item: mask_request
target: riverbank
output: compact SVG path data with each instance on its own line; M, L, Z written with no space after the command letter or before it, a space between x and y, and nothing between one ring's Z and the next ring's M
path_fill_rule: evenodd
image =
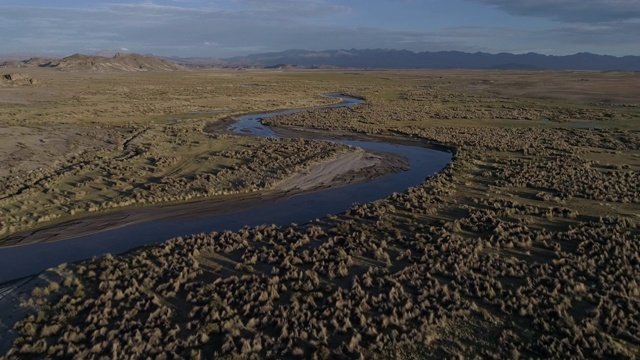
M314 164L305 172L297 173L277 184L274 189L245 194L235 194L188 202L139 207L128 207L104 213L90 215L37 229L14 234L4 241L0 248L20 246L38 243L47 243L67 240L120 228L130 225L165 219L179 220L188 218L195 219L237 213L258 206L265 206L289 197L320 190L365 182L384 175L407 169L408 163L403 157L385 153L370 153L359 151L340 154L337 158Z

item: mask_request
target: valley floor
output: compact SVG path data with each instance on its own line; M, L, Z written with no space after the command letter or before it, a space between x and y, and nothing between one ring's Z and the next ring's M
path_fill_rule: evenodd
M428 358L463 357L504 358L637 358L640 354L640 176L640 90L636 73L453 71L331 71L265 72L246 74L212 73L173 75L170 87L164 75L139 75L137 82L104 74L98 90L79 99L88 104L128 87L127 102L120 98L119 119L106 119L99 113L87 117L94 127L108 129L128 140L147 128L157 140L112 141L116 152L152 151L118 171L137 171L141 184L157 174L170 180L157 182L170 190L183 188L183 179L200 176L199 156L219 159L219 167L206 169L212 174L228 169L244 174L240 165L267 149L284 157L297 154L301 169L341 169L341 148L305 141L266 144L220 134L209 143L204 128L227 115L208 115L174 123L167 104L173 102L177 114L192 105L203 106L202 92L217 95L205 111L228 110L232 113L310 105L326 101L317 95L338 90L364 97L367 102L351 109L320 110L267 119L266 123L282 130L329 134L350 133L455 147L454 161L439 173L404 192L304 224L279 227L270 225L176 238L120 256L105 256L48 270L32 280L27 291L16 291L2 309L18 309L26 316L2 336L15 338L4 358L174 357L179 358ZM53 121L72 114L65 102L40 103L40 111L14 104L0 107L5 127L63 126ZM1 202L18 227L27 224L36 204L55 201L37 176L33 190L23 192L22 204ZM112 163L90 170L104 178L104 192L127 183L104 175L113 170ZM267 177L278 160L267 155L262 178L287 187L294 171L281 178ZM43 73L37 84L60 86L71 81ZM313 171L297 181L300 186L325 181ZM182 143L182 133L203 133L199 143ZM313 168L309 159L331 152L326 163ZM157 113L142 116L142 104ZM77 113L85 114L91 108L79 106ZM92 180L81 186L100 188ZM81 74L72 81L83 85ZM199 86L197 94L186 89Z

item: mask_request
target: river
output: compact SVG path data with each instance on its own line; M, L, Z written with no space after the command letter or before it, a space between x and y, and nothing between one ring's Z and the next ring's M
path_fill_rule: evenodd
M239 229L245 226L255 226L263 224L287 225L291 223L302 223L331 214L335 214L345 211L354 203L365 203L384 198L395 192L403 192L408 188L422 183L425 179L439 171L451 161L451 152L440 151L425 147L375 141L338 140L338 142L355 146L368 150L391 153L405 157L411 167L407 170L382 176L369 181L297 195L264 204L255 204L240 211L216 216L200 215L196 217L178 220L153 220L124 226L66 240L48 243L38 243L0 249L0 283L33 275L62 263L74 262L109 253L116 254L123 253L138 247L163 241L174 237L196 233ZM343 102L320 107L253 114L242 116L229 127L230 131L262 137L281 137L267 126L261 124L260 120L266 117L321 108L352 107L364 100L337 94L331 94L326 96L343 98Z

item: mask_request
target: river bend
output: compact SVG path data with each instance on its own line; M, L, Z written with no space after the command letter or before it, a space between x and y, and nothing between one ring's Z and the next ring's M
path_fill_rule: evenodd
M407 170L382 176L365 182L296 195L266 204L257 204L241 211L213 216L202 215L192 218L177 220L153 220L128 225L66 240L48 243L38 243L0 249L0 283L36 274L46 269L63 263L79 261L108 253L117 254L126 252L134 248L159 242L175 237L196 233L239 229L245 226L255 226L263 224L287 225L291 223L302 223L331 214L343 212L355 203L365 203L384 198L395 192L403 192L409 187L419 185L428 177L439 171L451 161L452 153L423 147L376 141L337 140L338 142L359 147L366 150L391 153L405 157L411 167ZM343 99L341 103L312 108L271 112L241 116L234 124L230 125L229 130L238 133L262 137L282 137L259 120L272 116L324 108L353 107L364 100L337 94L327 96Z

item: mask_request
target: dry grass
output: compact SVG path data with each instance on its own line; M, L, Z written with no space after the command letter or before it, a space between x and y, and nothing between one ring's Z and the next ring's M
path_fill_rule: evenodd
M455 162L420 185L377 202L355 206L344 213L307 224L282 227L269 226L179 238L120 257L104 257L69 266L70 280L38 292L48 292L51 303L42 303L43 316L31 315L17 325L20 335L5 357L98 358L105 356L271 358L315 357L420 358L482 357L491 358L637 358L640 354L640 278L636 267L640 259L638 185L640 130L631 124L639 118L637 99L607 89L580 97L554 95L550 101L537 97L545 78L567 85L577 76L607 82L611 73L408 72L367 72L362 75L311 72L270 74L273 82L304 84L326 92L325 82L368 98L368 104L353 109L301 114L274 119L274 123L393 136L397 134L456 146ZM603 129L574 129L571 124L593 116ZM506 83L497 97L493 85L474 84L478 77ZM549 123L535 117L564 113L563 122ZM507 91L531 82L533 93ZM489 104L524 107L504 113ZM622 78L628 86L638 79L634 73ZM434 108L455 117L449 121L433 112ZM597 97L614 99L604 104L590 103ZM583 88L568 88L568 92L582 93Z

